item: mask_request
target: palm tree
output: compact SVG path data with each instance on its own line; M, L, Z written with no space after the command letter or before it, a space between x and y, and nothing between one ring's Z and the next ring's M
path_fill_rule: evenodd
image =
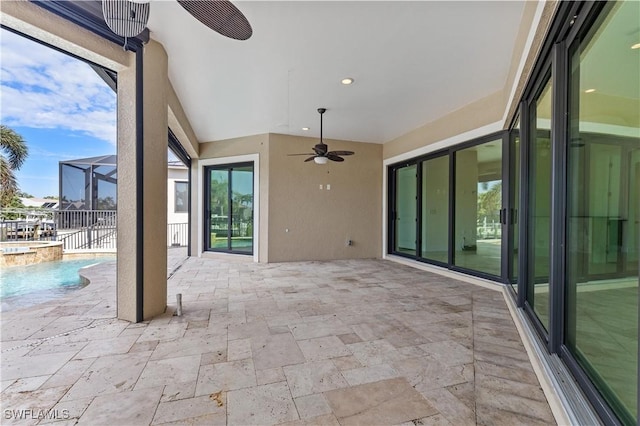
M8 206L18 190L18 186L14 172L20 168L28 155L28 149L23 137L12 129L4 125L0 125L0 149L2 153L0 156L0 206Z

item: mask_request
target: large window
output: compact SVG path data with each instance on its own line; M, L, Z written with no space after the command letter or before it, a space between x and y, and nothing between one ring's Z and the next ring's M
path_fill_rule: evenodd
M180 181L176 181L174 184L174 213L184 213L188 212L188 192L189 186L188 182Z
M638 275L640 183L640 50L631 46L640 41L637 31L640 14L640 4L636 0L617 3L602 14L599 20L583 38L576 41L570 49L568 180L567 257L567 305L566 344L591 381L623 422L635 424L637 419L638 359Z
M206 250L253 254L253 163L243 163L231 165L205 167L206 186L205 193L206 198L205 209L206 227L205 238Z

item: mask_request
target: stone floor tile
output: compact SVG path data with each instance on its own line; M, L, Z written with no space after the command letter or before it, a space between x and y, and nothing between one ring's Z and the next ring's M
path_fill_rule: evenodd
M476 372L490 376L494 376L507 379L516 382L527 383L533 385L539 385L538 380L530 366L523 366L522 368L506 367L489 362L477 360L474 364Z
M282 366L269 369L261 370L256 370L256 376L257 384L261 385L284 381L286 380Z
M473 366L462 365L446 366L435 360L426 356L421 358L417 358L407 359L392 363L392 366L403 376L417 389L421 391L429 389L435 389L450 386L467 382L473 375Z
M69 400L78 399L110 393L116 393L130 391L133 389L150 356L150 352L141 352L139 353L107 356L98 358L75 383L64 396L64 400Z
M198 397L166 402L160 402L157 408L152 424L159 424L186 421L190 419L202 421L204 416L207 416L207 424L219 423L226 424L226 394L223 392L213 398L210 394ZM218 419L217 423L214 419Z
M201 366L198 375L195 395L198 396L217 392L243 388L257 385L256 375L252 359L243 359L245 360L233 361Z
M80 425L97 426L128 425L147 425L151 423L162 394L162 387L157 387L103 395L96 397L81 416L77 424Z
M527 417L532 417L545 422L553 422L553 417L547 402L520 396L512 394L508 387L499 390L476 386L476 406L486 406L501 410L511 411L517 413L527 413Z
M49 354L53 353L66 352L78 352L82 350L85 346L89 344L89 341L73 342L60 342L59 339L52 339L50 340L44 341L33 348L28 354L28 356L33 356Z
M342 340L335 336L328 336L306 340L302 340L296 341L307 361L316 361L352 355L351 351L345 345Z
M344 334L336 336L345 344L348 344L362 342L362 339L355 333L350 333L348 334Z
M208 333L200 337L190 337L166 341L160 341L154 350L151 359L154 360L193 355L199 355L207 353L222 351L226 351L227 347L226 335Z
M77 353L73 351L71 352L63 352L32 356L25 356L17 358L8 359L3 356L1 360L1 366L2 380L16 379L41 376L54 374Z
M267 333L266 335L254 336L251 340L251 344L252 356L257 370L268 369L305 362L305 358L293 337L290 333L271 335Z
M14 383L18 379L12 379L8 380L2 380L0 383L0 392L4 391L5 389Z
M30 420L32 415L24 412L23 410L31 410L36 413L42 410L46 411L52 409L68 389L67 386L58 387L31 391L13 392L3 392L0 399L0 407L2 410L2 424L36 424Z
M250 358L252 354L251 349L251 339L249 338L242 339L232 340L228 342L227 355L229 361L232 361Z
M173 383L181 383L196 382L200 366L200 355L189 356L148 361L141 374L135 386L135 390L150 387L155 387L162 386Z
M156 340L149 340L151 341L137 342L130 348L129 353L140 352L154 351L157 347L160 341Z
M281 382L254 387L229 391L227 394L227 423L229 426L238 425L254 425L275 424L299 419L298 414L290 392L285 382Z
M240 324L230 324L228 330L228 337L229 341L239 339L243 339L250 338L256 336L263 336L268 334L268 324L263 320L261 319L250 322L244 322Z
M454 396L460 400L464 404L472 411L476 410L475 409L476 401L476 397L475 393L477 376L475 376L473 381L453 385L445 388L447 390Z
M93 358L106 355L124 354L128 352L137 340L139 336L134 335L132 336L121 336L114 338L94 340L88 343L74 358L79 359Z
M185 382L169 383L165 385L161 399L161 402L166 402L195 397L196 381L192 381L190 382Z
M204 353L201 356L200 365L208 365L217 363L230 361L227 355L227 350L219 350L214 352Z
M440 342L436 342L420 345L420 349L441 363L448 366L463 364L468 364L474 361L473 351L469 350L464 346L454 341L442 341Z
M147 425L156 413L163 424L247 424L339 424L336 414L327 411L327 395L404 379L422 394L416 404L433 406L426 416L388 420L396 405L387 410L385 401L374 407L365 406L362 416L339 417L343 424L355 421L441 425L476 424L524 424L553 423L548 406L501 293L386 261L366 260L273 264L235 263L190 257L169 280L168 313L136 325L115 318L115 265L87 269L92 284L67 296L29 308L12 307L11 320L2 322L2 402L33 409L33 404L67 409L75 417L57 422L59 426L73 425L79 416L84 424L128 424L135 420L132 406L140 400L140 407L163 404L137 420ZM175 293L183 293L184 316L174 317ZM221 402L220 411L206 412L206 405ZM29 336L46 336L61 331L48 340L33 340ZM227 400L215 393L240 386L247 386L227 391ZM515 416L509 406L515 406L523 412ZM363 402L371 402L370 393L366 392ZM123 405L123 413L116 412L113 407ZM385 409L373 418L376 409Z
M188 323L184 323L153 325L149 325L136 341L141 342L153 340L165 341L169 341L177 339L183 336L186 330Z
M546 426L556 423L552 420L543 420L526 416L507 410L496 409L495 407L487 406L481 404L477 406L476 421L476 425L487 426L501 425L510 426L514 425L531 426Z
M341 426L338 420L332 413L323 415L311 418L279 423L278 426Z
M340 372L330 360L312 362L283 367L283 369L293 397L298 397L327 391L338 388L346 387L349 385Z
M330 359L338 369L342 371L347 370L364 367L353 355L348 356L335 358Z
M315 321L299 323L290 326L293 334L296 340L304 340L333 335L335 336L345 334L350 334L354 331L348 326L338 319L332 318L325 321Z
M295 404L299 415L301 419L305 419L317 417L322 415L331 414L332 411L325 398L322 394L314 394L312 395L302 396L294 399Z
M10 386L5 389L6 392L26 392L33 391L41 387L51 376L49 375L43 375L45 376L40 376L25 378L18 379L13 382Z
M334 414L338 419L341 425L371 424L396 424L437 414L437 410L404 379L398 378L325 392L325 396Z
M351 386L374 382L398 377L399 373L389 364L377 364L377 365L341 371L343 376Z
M54 413L53 418L45 419L38 424L46 424L55 423L56 426L60 426L60 420L68 420L73 422L69 424L74 424L82 415L93 400L93 398L86 398L82 399L78 399L70 401L61 401L52 408L52 412Z
M402 423L399 426L453 426L445 417L440 414L435 415Z
M438 411L447 421L454 425L475 425L476 422L475 411L468 407L462 400L458 398L446 389L440 388L433 389L420 390L420 392Z
M380 340L368 341L357 343L347 345L357 360L365 366L369 366L397 361L404 358L395 347L386 341L387 340Z

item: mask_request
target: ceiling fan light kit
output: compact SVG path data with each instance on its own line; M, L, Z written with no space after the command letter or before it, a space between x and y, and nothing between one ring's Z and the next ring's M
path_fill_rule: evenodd
M346 156L353 155L354 151L328 151L328 146L323 141L323 115L326 111L326 108L318 108L318 112L320 115L320 143L315 145L313 148L314 153L290 154L288 156L308 155L309 157L303 161L308 162L313 161L317 164L326 164L330 160L337 162L342 162L345 160L340 156Z

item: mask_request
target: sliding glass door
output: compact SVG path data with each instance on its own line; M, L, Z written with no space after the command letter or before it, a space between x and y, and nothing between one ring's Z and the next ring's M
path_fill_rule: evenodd
M393 217L394 236L393 245L393 250L398 253L415 256L416 255L417 235L417 173L417 166L413 164L395 169L394 174L396 184Z
M246 254L253 254L253 163L243 163L231 165L205 167L206 184L205 193L206 200L205 205L205 244L206 250Z
M507 223L507 209L503 205L503 151L506 132L501 133L420 158L390 168L390 224L389 252L453 269L461 269L483 276L504 281L508 268L503 264L504 228Z
M580 40L576 40L570 50L569 123L567 229L567 254L566 347L621 421L636 424L638 406L638 268L640 208L640 63L637 49L631 48L626 35L635 27L637 32L640 4L636 0L618 3L600 16L601 26L596 26Z
M454 244L454 265L500 277L502 268L502 218L503 213L502 196L503 185L502 178L502 138L496 139L455 152L455 221Z
M421 180L421 193L422 197L421 220L421 257L425 259L446 264L448 262L449 218L449 166L450 160L448 154L422 161Z

